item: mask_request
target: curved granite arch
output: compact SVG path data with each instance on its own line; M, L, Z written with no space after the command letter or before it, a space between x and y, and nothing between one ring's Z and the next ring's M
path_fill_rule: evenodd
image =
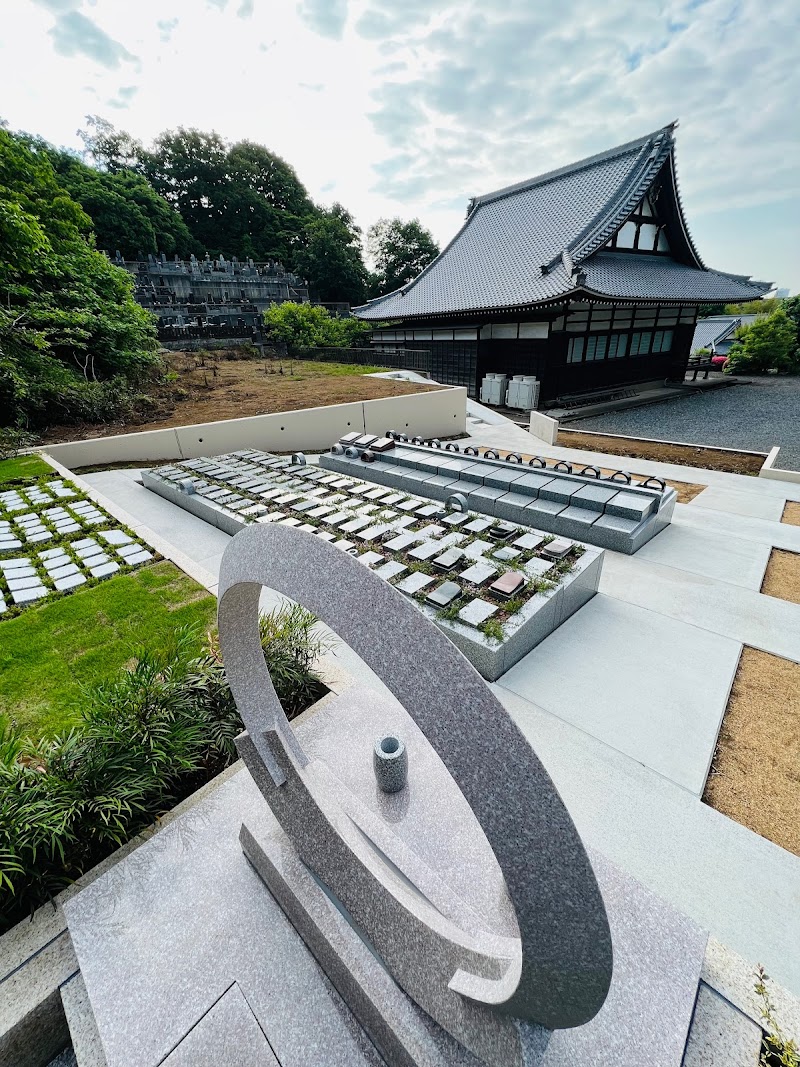
M598 1012L607 995L612 973L612 945L603 901L579 835L549 776L515 724L478 673L444 635L401 594L355 559L309 534L279 525L253 525L238 533L223 555L219 587L219 631L226 672L249 735L243 754L271 808L303 858L339 898L382 955L395 979L437 1022L478 1055L500 1065L521 1063L519 1019L552 1029L582 1025ZM279 704L261 652L257 621L261 586L267 586L304 605L329 625L381 678L426 735L473 810L501 868L517 918L520 940L464 932L437 908L422 884L435 885L435 874L422 871L419 883L406 885L362 827L349 816L331 785L306 757Z

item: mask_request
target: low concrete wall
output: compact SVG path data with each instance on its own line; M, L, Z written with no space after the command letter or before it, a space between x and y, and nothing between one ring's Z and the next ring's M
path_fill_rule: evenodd
M529 431L531 435L550 445L556 444L559 426L559 421L536 410L530 411L530 420Z
M426 437L444 437L466 432L466 388L444 387L434 391L207 423L50 445L45 450L51 457L69 468L120 462L148 462L186 459L217 455L245 448L284 452L300 450L311 452L324 450L346 433L353 431L379 433L394 429Z
M780 450L780 446L772 448L764 463L759 471L758 477L771 479L791 483L800 484L800 471L795 471L778 468L774 466L777 460Z

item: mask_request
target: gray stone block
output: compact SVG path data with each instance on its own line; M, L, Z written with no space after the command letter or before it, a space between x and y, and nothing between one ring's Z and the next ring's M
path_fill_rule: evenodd
M547 532L555 532L559 530L558 516L568 506L562 502L540 498L533 501L524 509L522 521Z
M762 1031L760 1027L702 981L699 988L684 1056L682 1067L759 1067Z
M119 570L119 564L114 562L108 562L95 567L90 568L90 573L95 577L105 577L110 575Z
M590 529L600 516L600 512L596 510L580 507L576 505L571 505L558 514L558 530L559 534L567 537L585 540L589 534Z
M601 484L584 485L573 495L571 503L594 510L602 511L607 503L618 495L618 490Z
M624 518L636 520L637 524L655 511L657 503L655 499L640 493L620 489L606 505L605 512L609 515L616 515Z
M575 480L566 475L559 478L552 478L550 482L545 486L541 487L539 491L539 499L556 501L566 504L570 503L572 496L587 484L581 481Z
M470 489L466 495L470 509L476 510L491 515L495 515L495 503L501 496L505 495L503 490L498 488L485 486L480 486L474 489Z
M520 518L521 511L527 507L531 502L531 496L515 492L508 492L496 500L494 507L494 513L496 517L517 523L525 520Z

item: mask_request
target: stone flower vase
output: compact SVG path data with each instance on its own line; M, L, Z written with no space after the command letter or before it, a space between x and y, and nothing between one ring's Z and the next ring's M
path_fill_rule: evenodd
M377 740L374 747L373 759L374 771L379 788L384 792L389 793L397 792L405 786L408 772L408 757L405 745L400 739L391 735L387 735Z

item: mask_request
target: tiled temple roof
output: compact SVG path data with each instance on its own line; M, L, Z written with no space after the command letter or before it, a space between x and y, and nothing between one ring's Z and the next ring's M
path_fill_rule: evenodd
M433 263L405 287L354 310L364 320L389 320L528 307L586 293L617 298L697 302L742 301L761 297L770 286L704 268L683 220L674 173L674 124L646 136L569 166L471 200L465 224ZM667 231L672 255L641 255L601 250L659 178L671 203Z

